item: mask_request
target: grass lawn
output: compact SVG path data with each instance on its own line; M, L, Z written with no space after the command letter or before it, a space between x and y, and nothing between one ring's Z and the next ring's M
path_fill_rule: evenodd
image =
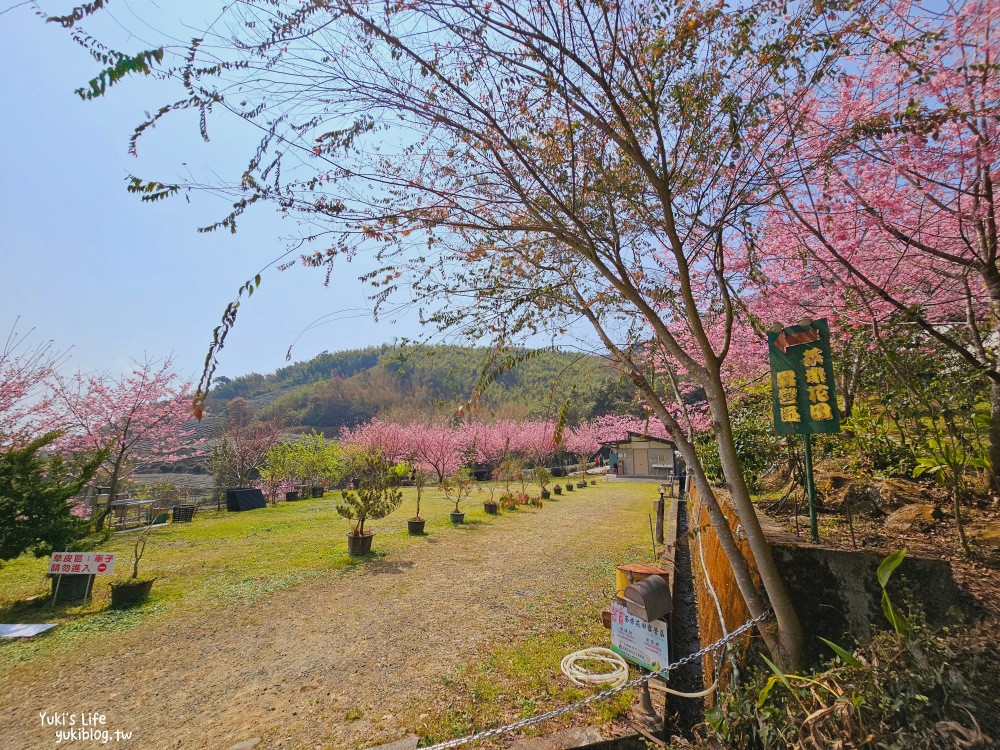
M42 621L72 626L58 629L49 640L68 647L83 633L131 627L146 617L237 602L249 603L263 595L285 589L331 571L343 570L394 554L406 546L421 543L430 536L455 531L448 515L454 507L437 488L423 489L420 515L426 519L425 537L408 535L406 520L414 516L416 490L403 487L404 500L399 509L385 519L367 522L365 528L376 531L371 556L353 557L347 553L346 535L354 525L335 511L341 492L328 492L324 498L285 502L257 511L237 513L200 509L193 523L166 524L153 530L140 564L140 577L156 576L151 600L137 611L110 611L110 581L123 580L131 574L134 541L139 531L115 533L92 551L117 553L115 575L96 577L93 600L85 605L49 605L51 585L46 575L49 559L25 555L0 567L0 622ZM489 525L499 519L484 512L482 502L485 493L475 493L460 508L466 512L466 526ZM17 641L0 650L0 665L20 660L37 650L26 641Z

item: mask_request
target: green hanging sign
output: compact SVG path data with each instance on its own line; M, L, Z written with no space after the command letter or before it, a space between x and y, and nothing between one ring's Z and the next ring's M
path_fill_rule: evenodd
M768 334L769 353L775 430L779 435L833 433L840 431L840 420L830 348L830 335L826 319L817 319L806 325L795 325Z

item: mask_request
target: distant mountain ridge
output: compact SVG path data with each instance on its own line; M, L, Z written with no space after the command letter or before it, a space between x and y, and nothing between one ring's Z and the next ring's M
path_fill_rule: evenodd
M219 377L209 395L208 414L219 414L231 398L247 398L261 418L277 417L293 428L314 428L332 435L344 426L352 427L376 416L404 421L429 418L437 414L451 414L470 397L480 380L489 354L487 348L429 345L398 347L384 345L331 353L326 351L309 360L283 367L270 374L253 373L233 378ZM516 351L517 365L498 375L479 400L482 417L552 417L566 404L570 422L610 413L635 412L634 391L600 357L545 349Z

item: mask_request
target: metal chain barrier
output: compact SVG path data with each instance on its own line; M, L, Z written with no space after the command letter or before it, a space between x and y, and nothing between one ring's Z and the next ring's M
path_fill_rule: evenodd
M711 644L668 665L655 672L642 675L618 687L609 689L595 694L575 703L521 720L505 726L482 731L468 736L445 741L431 746L422 750L443 750L496 737L573 712L588 705L605 699L646 682L655 677L667 679L668 672L698 659L723 647L733 640L752 629L771 615L770 610L766 610L758 616L749 620L735 630Z

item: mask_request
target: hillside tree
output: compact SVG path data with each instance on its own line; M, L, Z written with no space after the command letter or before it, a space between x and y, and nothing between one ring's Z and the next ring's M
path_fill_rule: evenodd
M263 465L269 450L278 443L283 427L278 419L263 420L255 419L253 410L245 398L235 398L230 401L226 408L224 418L217 428L217 441L211 451L210 464L218 487L248 487L257 479L259 470Z

